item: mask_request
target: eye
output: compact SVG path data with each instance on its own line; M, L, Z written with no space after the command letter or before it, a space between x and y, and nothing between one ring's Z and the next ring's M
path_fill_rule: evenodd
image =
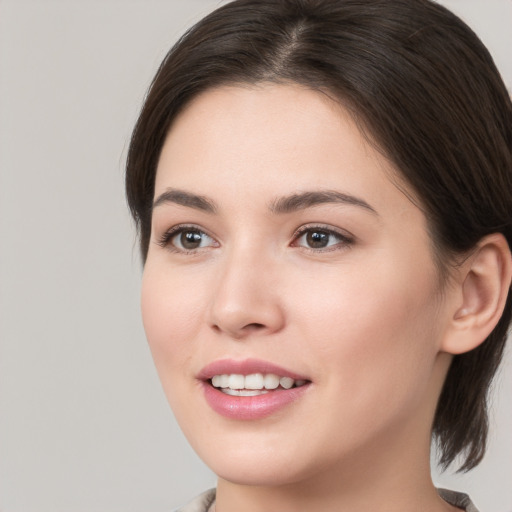
M204 232L197 228L191 227L177 226L166 232L161 238L158 243L163 247L167 247L178 252L190 252L207 247L216 246L215 240Z
M293 245L317 251L325 249L332 250L352 244L353 240L346 235L344 235L333 230L321 227L311 227L301 229L295 236Z

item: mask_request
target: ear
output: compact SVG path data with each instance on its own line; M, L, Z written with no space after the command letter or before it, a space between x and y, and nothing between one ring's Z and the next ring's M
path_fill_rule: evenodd
M478 243L476 248L460 268L460 273L457 277L457 287L452 317L449 321L450 325L442 341L441 350L453 354L468 352L484 342L497 324L503 312L511 285L512 273L512 258L509 246L503 235L498 233L485 237Z

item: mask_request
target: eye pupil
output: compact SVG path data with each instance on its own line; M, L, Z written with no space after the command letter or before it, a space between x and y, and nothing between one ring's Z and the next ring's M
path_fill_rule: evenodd
M195 231L183 231L180 237L180 241L182 245L185 249L195 249L199 247L201 243L202 239L201 234Z
M329 241L329 234L325 232L319 231L312 231L308 232L306 237L307 243L311 248L322 248L327 246Z

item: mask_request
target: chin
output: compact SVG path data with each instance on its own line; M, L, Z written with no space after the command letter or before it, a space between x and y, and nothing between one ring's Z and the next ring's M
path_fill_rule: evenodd
M276 465L272 462L266 465L257 465L249 463L238 463L232 464L228 462L224 464L219 464L218 461L215 465L210 465L210 467L218 477L230 482L238 485L259 486L270 487L294 484L303 480L305 475L302 475L298 472L290 471L290 464Z
M321 473L325 466L335 465L335 461L331 460L330 456L319 457L298 448L291 450L281 445L272 443L273 448L269 448L269 445L255 443L243 448L234 444L228 449L224 448L220 450L200 449L196 450L199 456L212 471L220 478L229 482L240 485L274 487L278 486L291 485L306 481Z
M283 483L292 483L295 479L294 472L290 471L291 464L282 453L270 454L263 455L256 453L250 454L246 449L245 453L235 453L236 450L223 450L223 454L215 453L204 454L199 451L198 454L209 468L217 475L221 478L227 481L243 485L274 485Z

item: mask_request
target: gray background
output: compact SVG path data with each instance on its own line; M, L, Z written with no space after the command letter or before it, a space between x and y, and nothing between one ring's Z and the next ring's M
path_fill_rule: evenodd
M173 41L190 25L220 3L212 0L102 0L0 0L0 510L4 512L168 511L216 481L189 448L172 417L159 384L143 334L139 312L140 265L123 194L123 167L129 135L151 77ZM464 477L436 476L438 484L469 491L483 512L512 512L512 356L509 351L494 399L493 428L489 453L480 467ZM448 5L472 25L492 51L510 89L512 85L512 0L445 0Z

